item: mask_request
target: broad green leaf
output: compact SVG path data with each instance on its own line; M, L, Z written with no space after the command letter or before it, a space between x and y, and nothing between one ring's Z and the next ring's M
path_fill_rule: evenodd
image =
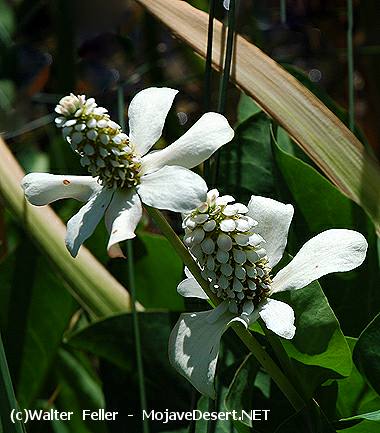
M327 107L297 80L258 48L239 35L235 39L235 54L231 78L246 94L250 96L272 117L282 126L339 189L346 195L362 206L372 219L377 229L380 229L380 169L377 161L366 152L363 145ZM203 57L206 53L208 15L185 2L178 0L171 0L169 9L166 0L137 0ZM223 32L221 23L215 20L214 27L213 50L213 66L220 70L223 60Z
M252 194L267 196L273 196L274 184L274 177L272 159L270 128L270 120L264 112L258 112L250 116L237 127L233 141L225 145L221 153L220 179L218 181L223 187L223 192L237 196L244 203L248 202Z
M297 372L307 392L313 393L314 389L328 378L333 377L344 377L349 375L352 368L351 353L336 317L327 300L318 282L314 282L301 290L279 293L276 297L292 306L295 312L297 332L293 340L281 340L289 356L300 363ZM313 368L307 368L303 366L313 366Z
M358 369L366 378L371 387L380 395L380 312L369 324L363 331L356 344L353 357L355 364Z
M368 321L368 317L373 317L380 308L380 293L377 289L378 282L376 276L378 272L376 261L377 252L375 246L374 234L371 233L371 228L367 228L367 217L360 208L346 197L315 169L297 157L289 153L288 137L280 127L277 134L278 141L274 145L276 161L282 176L291 195L288 200L295 205L296 212L292 226L292 233L296 235L297 241L297 246L292 248L291 252L296 253L301 245L311 237L322 231L332 228L341 228L357 230L364 234L369 243L368 259L361 267L351 272L332 275L325 278L324 288L345 332L351 335L358 335ZM361 295L357 296L359 290ZM291 241L295 239L291 237Z
M317 387L330 378L346 377L350 374L352 366L350 350L335 315L328 302L318 282L314 282L300 290L280 293L272 296L291 305L295 312L297 330L293 340L280 339L290 358L294 360L296 373L307 396L311 396ZM251 328L258 332L262 332L257 322Z
M362 419L370 421L375 421L380 422L380 410L372 412L366 413L342 419L341 421L348 421L353 420Z
M36 267L36 278L30 293L30 302L25 321L25 334L21 351L20 370L17 391L19 402L22 407L29 407L39 391L55 357L62 340L63 334L68 326L70 318L77 307L76 303L66 290L61 281L50 269L45 260L39 260ZM25 275L24 285L29 284L28 275ZM22 320L15 315L14 320Z
M339 432L346 433L378 433L379 427L378 423L366 420L365 420L353 426L348 428L343 427L341 428L338 426L339 427L337 431Z
M82 420L82 410L88 410L95 411L106 407L101 387L101 385L94 375L78 358L68 351L61 349L55 367L55 374L59 389L58 397L55 404L58 410L64 411L69 410L74 412L70 422L65 422L59 423L69 426L70 433L105 433L108 431L104 421L93 421L90 419Z
M348 418L355 415L369 411L371 409L380 408L380 397L367 385L365 380L358 370L354 364L351 373L349 377L337 381L338 387L338 397L336 406L341 418ZM357 339L347 337L347 341L349 345L351 352L353 352Z
M160 235L148 233L139 232L138 237L139 242L136 247L138 249L135 254L135 274L138 300L147 308L163 308L173 310L184 310L184 305L183 298L177 293L176 288L178 284L182 279L183 269L183 265L181 260L175 252L167 239Z
M236 372L234 378L229 387L225 400L226 407L230 410L235 410L241 413L241 411L246 411L247 413L255 407L255 402L253 399L253 388L257 375L260 370L260 366L253 356L249 356L244 361ZM246 426L252 427L252 421L244 417L242 417L241 423Z
M131 315L127 315L118 315L98 322L74 334L68 341L69 346L85 351L102 358L135 376L136 380L135 369L135 350ZM139 313L138 317L141 336L141 342L143 349L143 360L146 375L149 379L152 390L158 394L168 387L170 383L176 382L177 391L179 395L189 389L187 382L179 376L169 364L167 353L167 347L170 333L174 322L168 313ZM183 404L180 397L177 404ZM159 375L155 374L159 371Z
M261 111L261 108L256 104L254 100L243 92L242 92L240 96L240 98L237 111L237 125L235 125L235 127L246 121L248 119Z

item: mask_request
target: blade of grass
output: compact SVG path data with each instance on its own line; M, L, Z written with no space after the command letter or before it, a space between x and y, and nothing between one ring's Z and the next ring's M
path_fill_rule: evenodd
M3 428L5 433L23 433L24 429L22 423L16 419L14 424L11 420L11 414L13 410L18 411L18 406L14 392L11 379L5 354L2 339L0 333L0 390L1 388L0 397L0 429Z
M250 96L272 117L280 124L326 175L343 193L361 206L372 219L379 234L380 229L380 170L378 162L365 150L363 145L354 135L320 100L284 69L254 45L238 35L235 42L236 58L231 75L232 81ZM207 27L208 19L207 14L180 0L137 0L166 25L176 36L184 41L202 56L206 56ZM213 43L213 67L221 70L220 54L222 49L222 24L215 20Z
M133 329L135 341L136 357L138 378L141 410L147 411L147 405L145 385L144 369L142 355L141 337L136 306L136 294L135 273L134 266L133 247L132 240L127 240L127 254L128 276L128 284L130 289L131 299L131 308L133 323ZM125 101L123 87L119 85L117 94L118 96L118 111L119 123L125 132L125 117L124 113L125 109ZM149 433L149 423L147 417L143 417L143 433Z
M109 273L105 269L86 248L82 247L77 257L73 259L66 249L64 242L66 228L60 219L50 207L35 207L26 202L20 183L25 174L0 136L0 193L3 197L7 206L12 213L22 224L40 249L49 257L67 285L68 289L81 305L94 316L104 316L123 311L130 311L130 301L129 294L119 282Z

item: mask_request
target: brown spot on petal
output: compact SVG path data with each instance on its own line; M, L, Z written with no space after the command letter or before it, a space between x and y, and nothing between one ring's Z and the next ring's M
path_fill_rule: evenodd
M65 179L63 180L63 184L67 186L68 185L71 183L69 180Z
M114 234L119 230L115 229L116 230L112 231L112 234Z

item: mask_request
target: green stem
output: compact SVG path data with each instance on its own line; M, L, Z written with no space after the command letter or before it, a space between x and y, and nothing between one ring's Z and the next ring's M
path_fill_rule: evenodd
M349 127L352 132L354 130L355 118L355 111L354 88L354 69L353 46L353 4L352 0L347 0L347 19L348 23L347 32L347 50L348 72L348 92L349 102L348 106L349 122Z
M132 240L127 240L127 255L128 277L128 284L130 289L131 301L131 309L133 325L133 328L135 343L136 356L138 379L141 409L147 411L147 403L145 386L145 382L141 342L141 338L136 305L137 300L136 295L135 273ZM123 130L125 130L125 121L124 110L125 104L123 86L118 86L118 104L119 122ZM149 425L147 417L143 417L143 433L149 433Z
M215 0L210 0L209 11L208 31L207 42L207 47L205 68L204 85L204 112L209 112L211 105L211 90L212 68L212 59L213 37L214 24L215 8ZM211 180L209 178L210 174L210 163L208 159L204 163L204 176L207 183Z
M280 15L281 23L284 24L286 23L286 18L287 20L286 13L286 0L280 0Z
M276 364L251 333L240 324L233 324L232 328L246 346L254 355L271 377L292 405L297 412L307 406L297 391L288 379L282 372ZM214 305L218 305L221 301L211 292L207 283L202 277L198 266L185 246L164 217L161 212L156 209L146 206L148 212L164 235L169 241L179 256L208 296Z
M24 433L24 428L20 421L16 420L15 424L12 423L11 418L11 412L14 410L18 411L19 409L14 392L11 379L5 354L2 339L0 334L0 407L0 432L2 427L6 433Z
M220 89L219 95L218 108L218 113L224 114L226 107L228 85L230 76L234 43L235 25L235 0L231 0L229 9L228 14L228 27L226 49L226 53ZM211 185L215 187L218 176L220 167L220 150L215 157L215 161Z

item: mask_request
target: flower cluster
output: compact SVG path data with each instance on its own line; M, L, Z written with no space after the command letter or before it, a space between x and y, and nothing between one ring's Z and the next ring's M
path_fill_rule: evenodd
M124 257L118 243L134 237L136 227L142 216L142 203L155 208L187 213L206 199L207 186L203 179L190 170L207 159L220 147L232 139L234 132L225 117L217 113L207 112L181 137L171 145L161 150L149 152L161 136L167 114L177 93L175 89L151 87L143 90L134 97L128 107L129 123L128 135L122 131L119 125L110 119L106 109L98 106L93 98L86 99L83 95L76 96L72 94L62 98L55 110L59 115L55 122L74 151L79 155L82 166L87 167L91 176L56 175L45 173L30 173L21 181L27 199L34 205L42 206L63 198L72 198L85 202L84 206L67 222L66 245L72 256L76 256L82 243L92 234L103 215L109 233L108 252L111 257Z
M248 327L261 317L269 330L286 339L292 339L296 332L294 311L290 305L271 297L279 292L302 289L325 274L352 270L361 264L366 256L367 242L361 234L352 230L334 229L323 232L306 242L290 263L272 276L271 271L282 258L286 246L289 227L293 216L293 207L265 197L252 196L247 207L234 201L232 196L219 196L215 189L207 193L207 200L184 217L185 241L201 269L203 278L208 282L211 290L221 301L215 309L191 313L183 313L173 329L169 343L169 357L173 366L203 394L215 399L214 379L221 336L233 322L239 322ZM182 296L208 299L208 296L189 271L185 269L187 278L179 284L177 290Z
M110 119L106 109L98 106L93 98L86 99L84 95L75 96L71 94L61 99L55 110L60 116L55 119L56 125L62 129L63 136L70 144L72 149L81 156L80 162L82 166L87 168L91 175L99 178L100 183L111 188L129 188L135 186L139 183L141 164L141 158L137 155L133 145L129 143L129 138L122 130L120 125Z
M253 231L258 222L248 215L248 207L240 203L234 203L234 198L230 196L219 196L219 192L215 189L208 192L206 201L185 217L183 224L185 231L184 241L202 270L202 277L209 282L210 289L220 300L230 300L230 310L234 313L242 313L251 314L260 303L269 294L271 281L270 272L264 238Z

